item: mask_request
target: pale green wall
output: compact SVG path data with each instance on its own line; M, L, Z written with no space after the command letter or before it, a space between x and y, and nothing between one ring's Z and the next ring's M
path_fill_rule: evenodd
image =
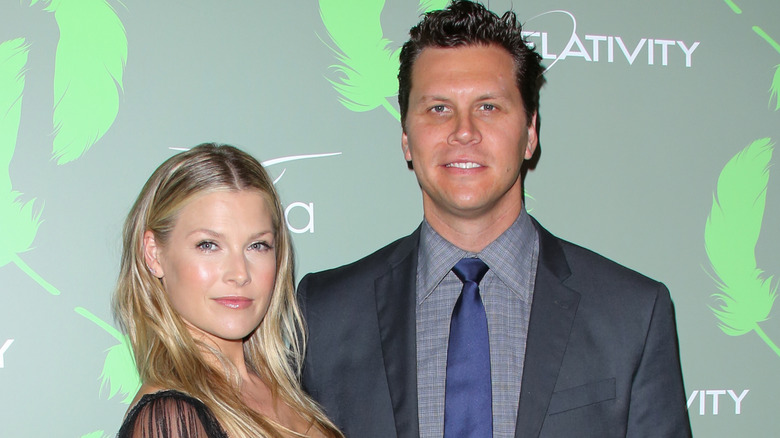
M267 2L237 1L108 1L113 11L101 0L5 3L0 10L0 49L27 44L11 58L0 56L0 370L0 436L49 437L113 436L126 408L124 393L109 397L121 374L111 367L112 381L101 389L101 377L108 350L120 341L96 322L114 323L108 306L117 273L120 225L141 186L155 167L179 148L210 140L236 144L263 160L303 155L335 153L339 154L269 165L285 203L313 204L313 219L303 207L292 207L292 227L303 228L312 221L314 231L294 234L299 274L347 263L414 229L421 219L419 190L402 157L394 91L380 91L377 101L391 105L359 113L344 106L329 80L340 82L334 48L359 59L372 54L348 49L346 43L385 36L389 53L396 50L418 18L417 1L376 2L361 0L334 2L350 20L331 30L341 35L350 23L363 23L348 39L331 40L315 0ZM780 2L752 0L625 1L490 1L491 9L502 12L513 5L540 47L545 32L548 53L561 55L575 27L591 62L575 53L551 66L542 95L542 159L526 180L530 210L549 230L667 283L676 305L686 389L696 437L776 436L779 355L753 331L737 337L725 334L712 311L718 289L705 247L704 230L721 170L733 156L759 138L780 139L780 113L771 92L780 56ZM733 288L737 301L752 310L777 280L753 295L749 274L756 265L768 276L779 272L780 187L770 165L768 183L762 180L761 156L738 164L743 173L722 184L737 200L723 207L729 217L744 217L732 230L715 230L748 249L718 250L731 256L723 266L750 265L727 282L731 287L745 277L747 286ZM110 81L66 99L58 114L52 108L70 58L75 80L93 74L87 85L107 75L78 58L97 33L114 37L96 53L122 74L122 93ZM108 130L83 155L63 164L52 158L52 146L66 141L67 129L99 133L101 124ZM648 65L647 41L630 66L617 41L618 36L630 53L642 39L681 41L691 52L689 68L681 45L668 46L668 65L662 66L662 44L655 42L654 65ZM753 245L748 232L750 217L762 218L752 201L765 186L766 205L752 267ZM30 202L42 221L36 231L29 212L18 214L8 191L21 192L18 201ZM613 37L613 62L607 61L607 41L600 42L600 61L593 61L593 36ZM774 313L759 326L771 340L780 341L780 327ZM358 18L358 8L377 3L373 21ZM372 62L378 76L386 76L393 63ZM63 135L54 135L53 116L63 114ZM123 42L120 25L126 32L127 67L121 69ZM743 395L738 415L728 389ZM104 101L119 98L116 119ZM101 109L92 111L86 102L97 96ZM89 142L79 140L71 146L79 153ZM698 391L707 391L703 415ZM22 240L25 229L34 240Z

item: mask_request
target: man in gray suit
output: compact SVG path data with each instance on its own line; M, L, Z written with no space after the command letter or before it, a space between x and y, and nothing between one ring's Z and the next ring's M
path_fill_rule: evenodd
M470 1L456 1L445 10L429 13L410 32L411 38L402 48L399 84L403 153L422 189L424 219L417 231L350 265L304 277L298 289L311 337L302 376L305 387L349 437L670 437L690 436L679 358L673 307L666 287L583 248L554 237L526 213L523 205L522 166L534 155L538 142L538 103L543 71L540 56L525 44L515 15L509 11L501 17Z

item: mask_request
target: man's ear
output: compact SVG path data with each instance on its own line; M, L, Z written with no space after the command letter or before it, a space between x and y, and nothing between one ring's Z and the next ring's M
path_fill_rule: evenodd
M161 264L159 260L160 247L157 244L154 234L151 230L147 230L144 234L143 239L143 250L145 263L152 275L158 278L163 278L164 272Z
M531 159L535 151L538 144L538 135L536 123L537 119L537 114L535 111L528 125L528 139L526 147L524 153L524 159L526 160Z
M402 134L402 150L404 154L405 159L408 163L412 161L411 153L409 148L408 137L405 131Z

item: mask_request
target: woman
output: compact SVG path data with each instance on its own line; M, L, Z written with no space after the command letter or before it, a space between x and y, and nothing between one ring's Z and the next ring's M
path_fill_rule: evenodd
M302 352L302 321L294 296L293 255L280 201L271 180L256 159L233 147L204 144L170 158L155 171L142 190L125 223L120 276L114 298L114 314L129 337L142 383L117 437L339 437L343 436L309 397L302 392L299 383Z

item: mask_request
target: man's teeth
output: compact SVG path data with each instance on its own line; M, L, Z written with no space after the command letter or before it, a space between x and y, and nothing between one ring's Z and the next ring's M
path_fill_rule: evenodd
M450 163L445 166L448 167L454 167L464 169L468 169L480 167L482 166L478 164L471 162L459 162L457 163Z

